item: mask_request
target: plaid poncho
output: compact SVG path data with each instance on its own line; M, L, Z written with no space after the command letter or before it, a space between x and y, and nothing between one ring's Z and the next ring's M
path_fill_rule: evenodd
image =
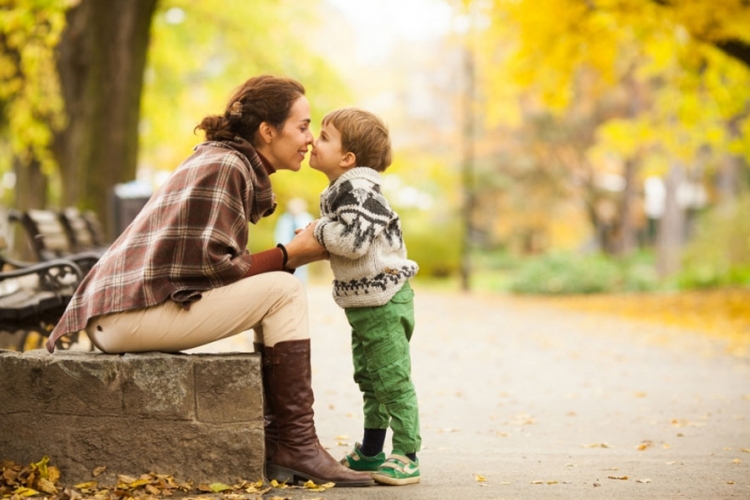
M61 319L53 331L46 345L49 351L53 352L55 341L64 334L84 330L89 319L96 316L157 305L167 300L173 300L187 309L192 302L201 298L201 292L236 282L248 274L251 258L246 246L248 242L248 222L254 223L273 212L275 203L268 174L259 156L248 142L238 138L231 142L205 142L197 146L193 155L183 162L160 189L154 194L132 223L110 247L81 283Z

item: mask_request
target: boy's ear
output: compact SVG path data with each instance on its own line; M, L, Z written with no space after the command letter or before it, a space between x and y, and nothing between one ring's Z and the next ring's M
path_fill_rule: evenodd
M276 134L274 127L267 122L264 121L259 125L258 132L263 142L267 144L271 144L270 143Z
M347 152L342 158L340 164L341 167L348 168L355 166L356 166L356 156L355 154L351 152Z

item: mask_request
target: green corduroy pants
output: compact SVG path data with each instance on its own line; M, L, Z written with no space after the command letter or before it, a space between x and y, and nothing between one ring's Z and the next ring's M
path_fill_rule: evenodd
M392 449L404 453L415 453L421 449L418 403L411 375L410 341L414 328L413 290L406 281L400 291L385 305L372 307L350 308L345 311L352 330L352 349L354 369L354 379L363 393L364 427L374 429L392 429Z

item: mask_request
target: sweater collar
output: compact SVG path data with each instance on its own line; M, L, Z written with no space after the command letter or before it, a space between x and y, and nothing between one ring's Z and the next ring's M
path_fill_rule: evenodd
M380 185L382 180L380 172L377 171L369 167L354 167L337 178L331 185L339 184L348 180L359 179L365 179L375 184Z

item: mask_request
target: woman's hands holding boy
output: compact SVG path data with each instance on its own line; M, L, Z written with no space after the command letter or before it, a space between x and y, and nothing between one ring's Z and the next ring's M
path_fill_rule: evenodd
M319 244L314 235L314 231L317 221L314 221L302 229L297 230L294 238L288 243L285 246L287 253L287 268L294 269L310 263L321 260L328 259L329 255L327 250L323 246Z

